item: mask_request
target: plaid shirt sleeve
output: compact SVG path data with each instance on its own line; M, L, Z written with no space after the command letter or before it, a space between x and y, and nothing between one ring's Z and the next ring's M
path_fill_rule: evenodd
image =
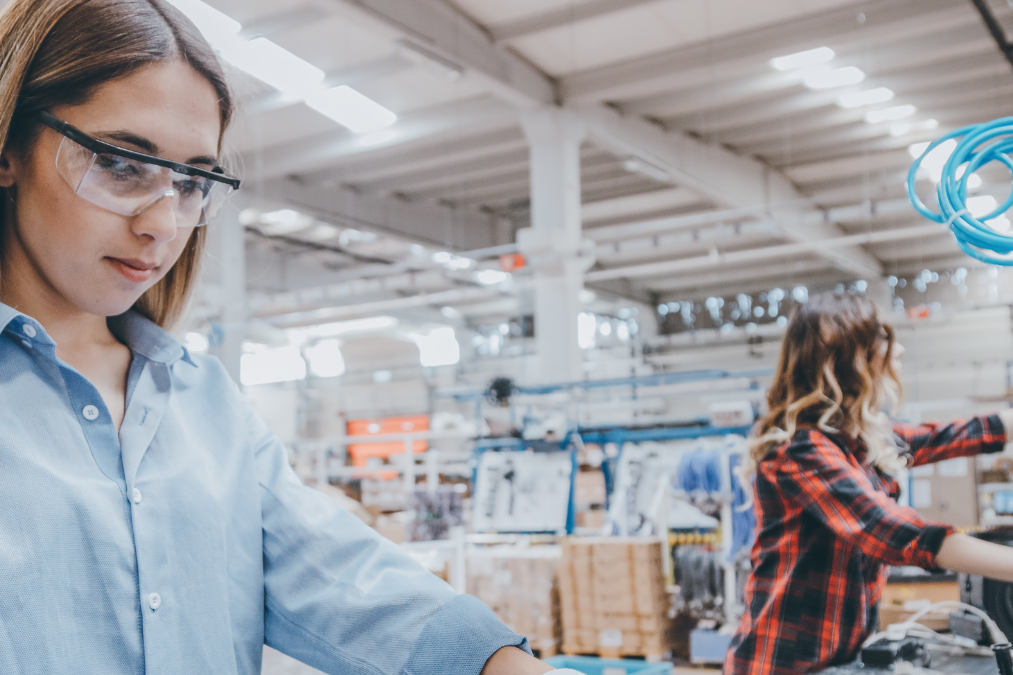
M822 433L811 432L805 442L794 442L785 449L786 457L778 472L778 485L785 495L822 523L838 537L859 549L873 559L895 566L912 565L930 569L935 567L935 557L945 538L954 532L950 526L929 523L915 510L899 505L885 493L876 489L859 464Z
M913 459L912 466L917 466L954 458L1001 452L1007 441L1007 434L999 415L992 415L987 417L977 417L966 420L958 420L948 425L933 423L914 425L897 422L893 424L894 432L908 444Z

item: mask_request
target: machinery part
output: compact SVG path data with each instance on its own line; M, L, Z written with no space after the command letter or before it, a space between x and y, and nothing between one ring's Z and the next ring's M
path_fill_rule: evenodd
M881 639L863 648L861 658L864 668L892 669L895 663L906 662L919 667L928 667L930 663L930 657L926 649L925 642L919 638L907 637L901 640Z
M1013 650L1013 646L1009 643L996 644L992 647L999 669L1001 675L1013 675Z

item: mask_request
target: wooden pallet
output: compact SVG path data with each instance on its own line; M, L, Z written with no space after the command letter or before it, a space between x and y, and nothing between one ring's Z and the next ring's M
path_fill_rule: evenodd
M569 649L565 644L562 649L562 653L568 656L585 656L596 657L606 659L641 659L650 663L657 663L667 660L668 653L649 654L645 654L626 652L619 649L602 649L597 652L578 651L573 649Z

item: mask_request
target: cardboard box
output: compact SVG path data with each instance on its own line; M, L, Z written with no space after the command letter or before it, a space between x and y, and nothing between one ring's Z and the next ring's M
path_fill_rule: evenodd
M561 554L559 546L538 546L527 549L497 548L469 550L467 562L467 591L487 604L502 622L512 630L527 637L532 648L539 650L542 655L552 655L558 651L560 636L560 605L558 599L558 576Z
M587 538L571 537L564 541L559 584L564 652L578 654L658 656L670 649L671 620L668 615L671 602L664 583L663 553L661 542L652 538Z
M955 581L926 581L924 582L899 582L889 583L885 586L883 596L880 603L880 625L882 629L889 625L905 621L922 609L938 602L947 601L960 601L959 584ZM934 630L949 630L948 609L924 616L919 622Z

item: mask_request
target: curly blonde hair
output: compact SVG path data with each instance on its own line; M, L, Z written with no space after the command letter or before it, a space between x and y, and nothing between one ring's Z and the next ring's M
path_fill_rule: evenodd
M867 448L866 462L894 475L905 464L886 413L898 404L903 388L891 364L895 341L893 328L880 320L875 306L866 296L834 293L815 295L797 310L789 322L772 384L767 394L768 412L760 419L748 444L749 451L740 471L744 480L751 477L759 463L780 446L789 443L799 428L814 427L831 434L846 434L863 441Z

